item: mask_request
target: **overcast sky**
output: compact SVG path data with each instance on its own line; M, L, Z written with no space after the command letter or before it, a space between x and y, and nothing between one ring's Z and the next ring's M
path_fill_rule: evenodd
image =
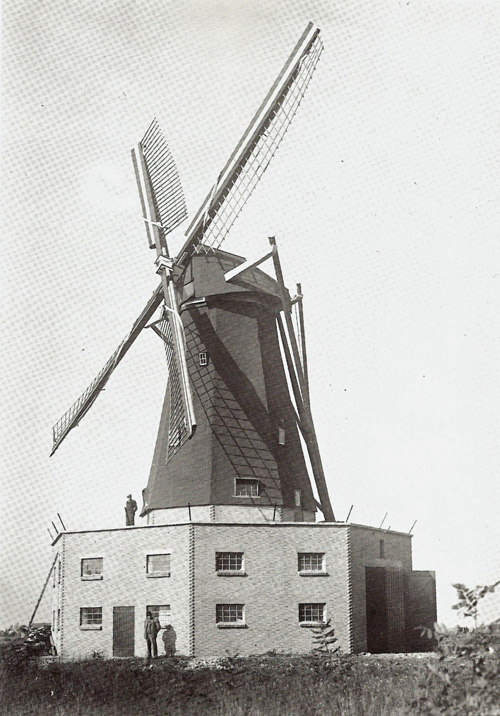
M325 49L301 107L274 160L222 248L244 255L258 254L276 234L288 286L302 281L309 353L312 406L334 511L343 520L354 503L351 521L377 526L388 512L384 526L407 532L414 521L414 568L437 571L439 619L454 623L452 581L486 585L500 579L500 377L500 253L498 230L500 215L500 4L483 2L392 1L154 0L42 0L35 3L6 0L3 4L3 262L1 413L2 421L2 561L0 627L28 620L52 561L48 527L59 511L69 530L122 526L125 497L131 491L138 500L147 481L167 376L163 345L151 331L141 335L90 412L50 460L51 427L96 375L132 324L158 282L145 234L129 152L157 115L179 169L192 218L309 20L321 27ZM499 598L488 598L484 619L500 616ZM184 224L170 241L174 254L183 241ZM47 600L37 618L50 613Z

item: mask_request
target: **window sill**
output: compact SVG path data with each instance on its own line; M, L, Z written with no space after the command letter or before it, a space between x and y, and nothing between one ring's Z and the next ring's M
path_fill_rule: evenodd
M82 575L81 578L82 581L92 581L103 580L103 575Z
M247 625L243 623L232 623L229 622L225 623L218 623L216 624L217 628L225 629L229 628L236 629L243 629L247 628Z
M299 626L303 628L307 628L323 626L327 623L325 622L321 621L310 621L308 622L301 622L300 621Z
M217 570L216 572L217 576L228 577L230 577L247 576L245 571L243 570Z
M303 571L299 571L299 576L306 577L326 577L330 575L325 571L319 571L311 570L307 571L305 570Z
M158 573L146 574L146 576L148 579L157 578L170 577L170 572L156 572Z
M102 625L80 625L80 630L102 630Z
M248 495L233 495L234 497L242 499L260 499L261 495L254 495L256 496Z

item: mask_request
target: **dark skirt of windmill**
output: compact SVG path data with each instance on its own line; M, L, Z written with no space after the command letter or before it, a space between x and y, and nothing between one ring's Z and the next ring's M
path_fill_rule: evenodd
M197 426L195 434L188 440L181 404L181 392L175 366L171 368L148 485L144 493L143 514L159 509L192 505L232 505L252 504L296 508L300 503L300 513L314 513L316 508L299 437L281 355L276 319L281 303L277 282L258 268L247 271L235 282L227 283L223 275L245 260L240 257L219 250L193 256L185 270L176 280L180 312L185 332L187 360ZM163 336L169 352L168 323L164 321L166 328Z

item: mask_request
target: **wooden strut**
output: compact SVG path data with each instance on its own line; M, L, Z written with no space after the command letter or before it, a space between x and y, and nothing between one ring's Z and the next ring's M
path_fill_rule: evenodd
M310 403L307 356L304 318L303 309L303 297L301 283L296 283L297 295L297 300L299 323L299 332L301 347L302 366L304 375L307 401L309 405Z
M324 517L326 522L334 522L335 518L329 496L318 444L309 403L306 383L300 360L300 356L292 322L290 300L285 286L275 238L270 236L269 241L272 247L272 256L281 297L282 307L289 338L292 354L291 356L281 317L277 316L277 321L282 341L291 383L300 420L299 426L306 444L317 489Z
M40 595L36 604L35 608L28 624L28 629L30 628L34 620L37 611L41 601L47 585L58 558L58 553L56 555L53 562L46 579Z

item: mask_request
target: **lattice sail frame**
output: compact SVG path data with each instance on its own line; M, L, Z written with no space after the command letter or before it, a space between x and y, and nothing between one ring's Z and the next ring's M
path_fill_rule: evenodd
M176 319L174 312L164 307L162 313L161 319L154 324L155 331L163 339L168 367L168 380L170 399L170 406L168 432L168 446L166 463L174 456L189 436L186 421L182 388L178 365L171 322Z
M187 239L178 256L178 262L181 266L193 252L199 251L201 247L214 250L220 246L271 161L301 102L323 49L319 30L310 23L271 89L218 178L210 193L186 232Z
M53 427L53 443L51 455L55 452L70 430L77 425L94 403L116 367L163 300L163 291L160 285L155 291L129 332L98 374L87 388Z
M148 240L150 248L155 248L154 231L155 226L162 234L163 239L181 223L187 216L186 203L178 172L169 147L155 117L138 145L144 161L146 177L142 177L137 162L141 159L133 153L135 173L139 191Z

